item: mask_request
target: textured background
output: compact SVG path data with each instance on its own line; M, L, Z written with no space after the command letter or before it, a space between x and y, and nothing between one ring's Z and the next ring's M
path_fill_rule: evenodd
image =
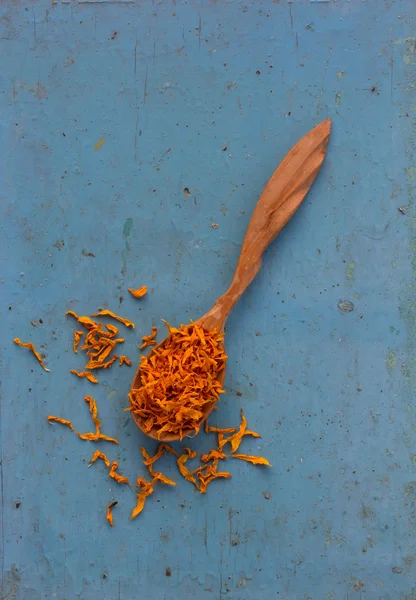
M414 0L229 1L3 1L0 8L1 172L2 440L2 594L8 600L161 600L165 599L280 600L413 600L416 596L416 408L416 293L416 180L416 45ZM261 273L234 311L227 328L227 393L217 414L219 425L238 424L240 406L244 407L250 427L263 433L262 440L244 440L243 450L268 457L274 466L269 471L231 460L232 480L213 483L204 497L178 476L171 460L163 458L163 471L179 480L176 488L160 487L149 499L144 513L133 523L128 519L135 499L132 490L108 480L103 464L86 468L95 446L44 420L49 413L69 418L83 432L91 425L83 395L95 393L105 432L120 439L120 447L103 447L131 480L144 472L138 449L144 440L124 410L133 369L112 367L95 387L70 375L67 369L82 367L83 359L71 352L73 324L63 315L69 307L84 315L106 305L136 322L136 330L126 332L126 354L138 361L137 340L163 317L176 324L205 313L230 281L248 220L262 187L290 147L315 124L330 116L334 122L327 160L303 206L266 255ZM33 341L45 354L51 373L44 373L30 354L11 343L14 336ZM128 296L127 287L146 283L151 291L141 304ZM105 521L105 507L112 498L118 499L113 529ZM213 442L202 436L191 443L193 448L209 449Z

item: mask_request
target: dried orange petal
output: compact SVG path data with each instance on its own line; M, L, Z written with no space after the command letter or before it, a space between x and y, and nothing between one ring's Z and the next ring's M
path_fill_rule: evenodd
M64 425L69 427L72 430L70 431L74 431L73 425L72 425L71 421L66 420L55 416L49 416L48 415L47 420L49 423L56 422Z
M197 452L193 451L188 448L184 448L186 453L178 457L177 462L179 470L181 474L186 480L195 485L197 485L194 477L190 471L185 467L185 463L190 459L197 457Z
M198 478L200 482L199 489L199 490L201 494L206 493L208 484L210 483L215 479L220 478L224 478L228 479L231 478L231 474L227 472L216 472L211 474L207 476L204 476L201 472L199 473L198 474Z
M99 437L99 434L94 433L90 432L83 434L76 432L77 436L81 439L89 441L98 441Z
M108 441L117 444L119 442L115 439L102 434L100 430L101 424L100 420L98 418L98 411L96 403L96 400L91 398L90 396L85 396L84 401L88 403L92 418L96 428L96 432L94 433L90 432L83 434L76 432L79 438L84 440L95 441L101 440Z
M152 327L152 332L150 335L142 337L142 345L140 346L140 350L141 350L148 346L156 345L155 337L156 337L158 331L156 327Z
M106 518L111 526L115 526L114 525L113 521L112 508L118 504L118 501L113 501L107 506Z
M129 485L131 485L126 477L120 475L116 472L118 467L118 462L114 461L111 466L109 473L109 476L119 483L123 483Z
M168 478L160 472L155 472L153 468L153 463L163 454L163 450L159 451L154 457L150 457L148 453L144 447L139 448L145 460L143 462L148 468L150 475L152 475L154 481L159 481L165 484L170 485L176 486L176 484L173 480Z
M90 360L87 364L85 368L92 369L103 368L107 368L110 366L117 360L118 356L113 356L110 360L104 363L100 362L96 360Z
M74 353L78 353L78 351L77 347L79 343L81 338L84 334L84 332L82 331L74 331L74 335L73 348Z
M106 455L102 452L98 450L96 450L93 455L90 461L89 466L91 466L98 458L102 459L107 467L110 467L110 461Z
M136 506L133 510L131 515L131 519L134 519L137 515L141 513L144 508L147 497L154 492L153 482L147 482L142 478L139 477L137 481L136 487L141 487L142 491L137 495L137 502Z
M113 312L109 310L102 310L97 313L92 314L93 317L109 316L125 325L127 327L132 327L134 330L135 326L134 323L133 323L129 320L121 317L117 315Z
M98 379L91 373L86 371L80 372L77 371L72 369L70 372L81 378L87 378L90 382L94 383L98 383Z
M215 459L219 459L223 460L227 458L226 454L217 450L213 449L208 453L206 454L202 454L200 458L202 462L206 463L210 460Z
M112 338L113 337L118 334L118 328L115 326L111 324L106 324L105 326L108 331L110 332Z
M139 298L143 297L147 292L147 288L144 284L144 286L142 286L136 290L135 290L132 288L128 288L128 290L133 297L138 299Z
M118 442L117 439L104 435L100 433L98 437L98 439L105 441L111 442L117 444L118 446Z
M88 317L86 316L79 316L73 311L68 311L64 314L72 316L79 322L84 325L87 329L96 328L98 324Z
M164 475L160 472L154 472L150 474L152 474L154 478L153 481L159 481L167 485L176 486L176 482L174 480L170 479ZM149 470L150 472L150 468L149 466Z
M219 448L221 451L226 443L230 443L233 454L237 450L241 443L242 439L245 435L249 435L258 438L262 436L256 432L247 429L247 422L242 408L241 411L241 422L239 430L231 436L225 439L223 438L219 443Z
M42 358L39 352L37 352L33 344L34 343L29 342L27 343L23 343L20 339L16 337L13 341L18 345L24 348L30 349L37 359L42 367L45 371L50 372L50 370L46 367Z
M272 466L266 458L262 457L243 454L232 454L230 455L233 459L234 458L249 462L253 464L258 465Z
M125 356L120 356L119 359L119 366L123 366L121 365L126 364L127 366L131 366L131 360L130 360Z
M233 428L220 428L213 426L209 426L206 420L205 425L205 432L208 433L235 433L237 429Z
M148 466L152 464L165 453L168 452L172 453L174 456L179 457L178 453L170 446L167 444L163 443L158 446L156 454L152 457L150 457L145 449L141 447L141 451L145 459L143 462L144 465Z

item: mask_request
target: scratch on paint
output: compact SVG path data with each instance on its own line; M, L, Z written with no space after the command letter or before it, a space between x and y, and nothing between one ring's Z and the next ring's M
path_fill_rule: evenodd
M144 84L143 101L143 105L145 105L146 101L147 93L148 75L148 69L146 64L145 75Z
M137 47L138 41L136 37L136 39L134 49L134 75L136 78L137 64Z
M232 537L233 521L232 523L233 515L233 510L230 506L229 513L229 544L231 549L232 541Z
M199 19L197 31L198 31L199 43L199 50L201 46L202 24L202 22L200 13L198 13L198 17Z
M139 124L139 114L138 97L138 93L136 90L136 118L135 127L134 148L134 158L137 165L138 163L138 138L139 134L138 130Z
M106 140L106 138L100 138L96 143L94 146L94 151L99 151L104 144L105 144Z
M348 263L347 268L346 266L345 276L348 281L354 282L355 280L355 275L356 263L353 261L352 261Z
M125 247L121 254L122 259L121 280L120 286L117 288L120 289L124 286L124 281L127 269L127 255L131 248L130 241L129 237L133 228L133 217L128 217L125 222L123 228L123 235L125 243Z
M393 49L393 44L391 44L390 53L390 59L389 63L390 69L390 98L391 106L393 106L393 98L394 80L394 76L393 72L394 68Z
M36 23L36 19L34 11L33 13L33 18L34 42L34 48L36 48L37 44L37 36Z
M389 376L390 375L391 375L397 363L397 359L395 354L393 350L390 350L387 355L385 361L386 359L386 364Z
M316 116L317 120L318 120L322 107L322 102L323 94L325 90L325 81L327 73L331 55L332 51L332 46L329 46L329 52L328 57L325 63L322 80L321 88L319 96L319 98L316 110Z

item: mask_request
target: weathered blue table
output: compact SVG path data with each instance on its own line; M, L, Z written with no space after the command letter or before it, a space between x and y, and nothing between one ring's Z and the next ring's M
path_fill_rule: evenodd
M414 1L193 1L3 0L0 20L2 180L1 264L2 334L2 525L2 598L9 600L104 600L221 599L234 600L415 599L416 570L416 289L416 161L416 46ZM103 463L86 468L95 446L58 425L47 425L48 413L70 418L81 432L90 430L90 418L83 396L95 394L105 432L121 440L118 448L102 446L132 481L145 471L138 448L144 443L151 452L157 445L143 438L124 409L133 369L115 367L101 375L99 386L75 378L68 369L83 367L83 356L71 353L73 322L63 313L70 308L87 315L104 305L136 322L136 330L126 332L125 353L138 363L138 340L163 318L178 324L204 313L230 281L248 220L263 186L289 148L315 124L330 116L334 122L327 160L303 206L268 252L261 273L230 317L227 334L228 365L227 390L215 419L224 426L238 425L241 405L251 428L262 432L262 440L244 440L243 451L268 457L274 467L268 470L229 460L232 480L214 482L204 497L179 476L169 456L159 466L178 481L177 488L159 487L135 522L129 520L135 492L108 479ZM30 353L12 344L16 335L42 349L51 372L44 372ZM149 294L141 303L128 296L127 286L149 285ZM104 518L108 501L117 498L112 529ZM206 451L214 441L203 434L189 445Z

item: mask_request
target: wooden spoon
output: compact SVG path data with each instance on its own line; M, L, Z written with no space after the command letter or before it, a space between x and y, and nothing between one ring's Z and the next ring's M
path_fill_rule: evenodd
M195 322L208 331L215 329L223 331L228 316L236 303L260 270L262 257L267 247L297 210L316 178L324 159L331 129L331 120L329 119L314 128L293 147L278 167L267 184L256 205L245 236L235 273L229 289L217 299L212 308ZM155 426L148 433L144 427L144 419L132 412L135 423L149 437L165 442L179 439L178 434L163 433L160 438L157 436L158 430ZM132 382L132 389L138 389L141 384L140 365ZM205 421L216 404L206 405L201 424ZM225 367L218 375L217 379L223 385L225 377ZM190 434L195 430L191 430L183 435ZM157 348L167 341L163 340Z

